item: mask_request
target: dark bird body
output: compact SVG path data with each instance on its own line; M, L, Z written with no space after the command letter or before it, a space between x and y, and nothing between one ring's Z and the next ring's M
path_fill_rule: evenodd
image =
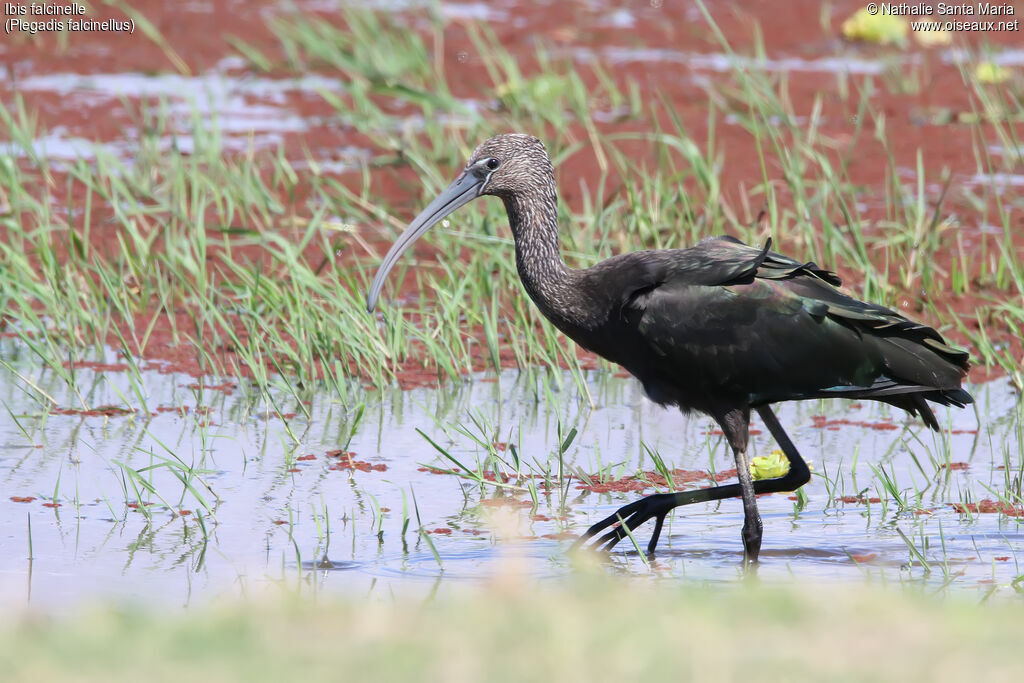
M833 274L770 251L752 248L728 237L709 238L690 249L638 252L612 258L586 270L576 271L570 282L585 306L575 307L569 315L543 309L546 316L580 345L626 368L643 383L647 395L656 402L709 413L720 404L759 406L786 400L835 397L880 399L921 416L931 426L938 427L925 399L957 406L971 399L960 387L965 354L946 345L935 330L914 323L888 309L854 300L833 287L840 282Z
M550 321L578 344L622 366L639 379L649 397L660 404L708 414L720 424L736 458L739 484L650 496L626 506L588 530L582 541L622 521L596 542L609 548L647 519L657 520L648 551L654 551L666 513L680 505L741 495L745 504L744 547L747 560L757 561L762 528L754 495L764 492L795 490L809 479L809 470L768 406L780 401L822 398L872 399L886 402L920 416L932 429L940 428L927 402L961 406L973 400L960 386L968 367L968 353L948 345L934 329L911 321L889 309L849 297L836 288L841 283L834 273L774 252L745 245L732 237L707 238L690 249L644 251L615 256L583 271L568 268L559 256L556 195L553 170L541 141L525 135L501 135L478 147L463 174L414 221L389 252L371 288L367 307L372 311L388 271L403 251L421 234L456 208L484 193L503 198L515 239L518 270L526 292ZM781 478L752 482L746 457L750 409L756 410L790 460L790 472Z

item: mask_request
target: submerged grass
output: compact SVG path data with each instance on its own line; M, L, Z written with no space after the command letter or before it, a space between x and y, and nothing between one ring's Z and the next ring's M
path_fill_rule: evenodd
M44 617L25 615L6 621L0 641L0 661L7 680L134 681L142 670L154 681L173 681L199 674L230 682L335 677L338 671L359 671L362 680L519 681L539 678L578 681L648 678L684 680L908 680L960 681L977 676L984 680L1015 680L1022 672L1017 646L1024 633L1016 606L1003 604L976 605L955 599L937 601L913 592L847 586L841 589L740 586L729 590L692 587L674 592L578 576L578 585L536 590L509 579L480 591L435 597L425 603L395 597L374 602L301 601L282 599L204 606L179 615L139 608L81 610L72 616Z

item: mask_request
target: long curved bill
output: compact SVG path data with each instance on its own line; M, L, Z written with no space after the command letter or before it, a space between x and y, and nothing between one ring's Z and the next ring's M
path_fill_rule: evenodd
M369 290L367 300L367 309L371 314L374 310L388 274L400 257L413 243L433 226L460 207L466 204L478 196L486 178L479 178L468 172L464 172L417 216L402 233L386 254Z

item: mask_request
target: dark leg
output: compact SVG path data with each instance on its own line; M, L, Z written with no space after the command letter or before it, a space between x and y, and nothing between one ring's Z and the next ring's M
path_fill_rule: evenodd
M757 563L762 539L762 523L757 505L752 476L749 469L749 464L746 454L749 442L749 409L732 409L720 417L715 416L733 450L744 513L744 522L742 530L745 564Z
M609 550L626 536L625 527L632 531L650 519L656 519L655 531L649 543L647 553L654 553L665 517L670 511L679 506L738 497L743 494L740 483L688 491L653 495L640 499L621 508L613 514L595 524L576 542L575 546L579 546L619 521L624 523L599 538L592 546ZM789 460L791 468L787 474L779 478L752 482L753 494L794 491L810 480L810 470L768 405L756 409L763 422ZM744 538L746 550L746 519Z
M752 476L749 469L749 463L746 456L746 450L734 449L734 455L744 512L744 522L742 530L742 537L744 548L744 561L749 564L757 563L762 539L762 523L757 505Z

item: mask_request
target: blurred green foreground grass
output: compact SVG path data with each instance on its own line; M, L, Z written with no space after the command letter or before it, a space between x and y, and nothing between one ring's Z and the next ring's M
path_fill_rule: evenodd
M506 584L424 600L355 601L321 597L318 601L279 599L211 605L174 613L154 608L90 608L58 616L23 613L0 626L0 678L6 681L176 681L202 678L217 681L311 680L478 681L556 680L560 681L651 680L750 681L787 680L1019 681L1024 670L1024 620L1019 603L975 604L963 596L929 597L897 587L675 587L664 583L644 586L586 579L577 587L529 588Z

